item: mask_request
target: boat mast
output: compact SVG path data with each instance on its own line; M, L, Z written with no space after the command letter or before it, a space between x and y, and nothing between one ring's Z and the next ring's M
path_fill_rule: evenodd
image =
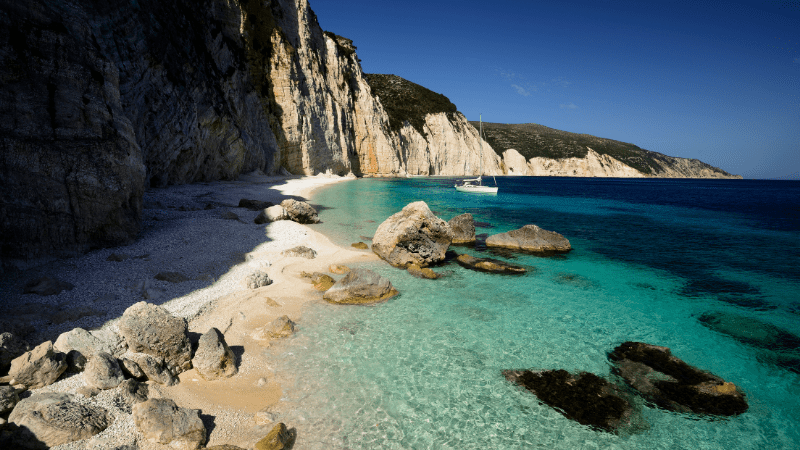
M479 135L479 140L480 152L479 154L480 170L478 178L479 184L482 184L481 178L482 176L482 126L482 114L479 115L480 130Z

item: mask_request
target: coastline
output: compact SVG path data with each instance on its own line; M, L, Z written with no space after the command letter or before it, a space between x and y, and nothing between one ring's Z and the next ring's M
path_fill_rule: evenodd
M126 308L140 300L161 305L173 315L186 318L193 342L212 327L219 329L236 355L239 371L234 377L205 382L194 369L180 374L178 385L168 387L150 382L150 397L172 398L180 407L199 409L208 432L207 446L227 444L250 448L280 421L282 384L293 382L291 373L274 373L264 348L281 343L253 339L252 332L285 314L302 328L302 312L309 303L322 301L322 293L313 289L311 283L301 277L301 272L327 272L331 264L357 264L378 259L371 251L338 247L312 227L285 220L258 226L252 222L258 212L237 207L241 197L277 203L286 198L309 200L318 188L353 178L322 175L313 177L271 177L249 173L238 180L175 186L146 192L143 229L136 241L116 248L96 250L81 256L50 262L38 267L4 274L1 286L5 293L0 309L6 319L28 324L37 330L26 338L32 347L74 328L116 330L116 323ZM108 429L91 438L55 447L61 449L95 448L122 445L134 439L144 449L165 449L170 447L149 443L135 429L130 414L113 409L112 391L103 391L91 400L111 409L118 418ZM46 275L73 284L74 288L49 297L21 293L27 280ZM85 385L81 374L73 374L32 392L76 392ZM274 283L255 289L248 289L244 278L256 271L265 271ZM315 259L281 256L283 250L300 245L308 246L318 252ZM153 279L154 274L166 271L180 272L188 280L177 284ZM123 261L108 261L110 254L127 255ZM299 429L298 442L303 439Z

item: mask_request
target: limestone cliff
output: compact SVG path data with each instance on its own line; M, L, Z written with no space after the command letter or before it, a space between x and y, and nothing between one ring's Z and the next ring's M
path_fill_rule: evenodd
M506 174L550 176L610 177L718 178L742 178L697 160L674 157L642 149L632 144L589 135L566 132L535 124L513 124L483 123L485 138L498 153L502 152Z

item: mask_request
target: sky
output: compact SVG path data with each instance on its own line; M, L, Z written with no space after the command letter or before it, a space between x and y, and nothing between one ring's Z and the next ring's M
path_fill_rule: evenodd
M628 142L666 155L697 159L747 178L800 178L800 0L744 1L587 1L361 0L309 0L322 28L353 40L365 73L394 74L447 96L469 120L506 123L535 123L562 130Z

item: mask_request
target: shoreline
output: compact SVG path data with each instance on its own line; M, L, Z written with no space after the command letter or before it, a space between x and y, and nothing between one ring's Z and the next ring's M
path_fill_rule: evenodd
M237 207L241 197L277 203L286 198L309 200L319 188L354 178L326 176L272 177L250 173L235 181L200 183L151 190L145 193L142 232L132 244L92 251L80 256L52 261L37 267L1 274L0 287L7 293L0 302L1 326L12 320L24 329L26 322L37 330L26 338L32 347L75 328L113 330L125 309L139 301L160 305L176 316L186 318L193 343L213 326L221 331L237 358L238 373L230 378L206 382L193 369L179 375L180 383L169 387L148 382L152 397L172 398L180 407L199 409L208 431L207 446L227 444L250 448L280 421L282 385L293 382L292 373L274 373L264 348L281 343L253 339L254 330L285 314L301 327L303 310L314 301L322 301L322 294L300 276L300 272L327 272L331 264L355 265L379 259L370 251L339 247L312 227L285 220L258 226L252 222L258 212ZM132 424L132 416L113 409L112 389L84 402L98 402L116 415L118 419L106 430L89 439L53 447L61 450L121 445L134 439L143 449L165 449L170 447L146 442ZM26 281L46 275L75 285L74 289L50 296L21 294ZM30 392L75 392L85 385L81 373L67 375L50 385ZM265 271L274 282L257 289L249 289L243 279L255 271ZM283 250L300 245L308 246L318 252L315 259L281 256ZM153 279L155 274L167 271L179 272L187 281L175 283ZM107 260L113 254L128 256L122 261ZM298 444L303 441L303 430L298 430Z

